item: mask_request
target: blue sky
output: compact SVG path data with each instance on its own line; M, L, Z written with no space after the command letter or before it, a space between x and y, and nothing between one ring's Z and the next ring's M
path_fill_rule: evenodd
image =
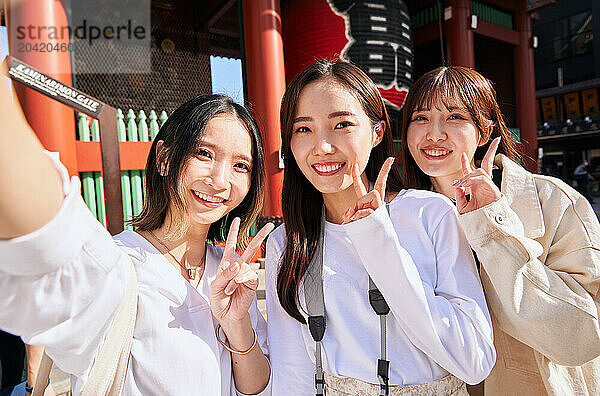
M5 26L0 26L0 60L5 58L4 57L8 54L8 45L7 34L7 30Z
M0 61L1 63L8 54L8 43L7 30L5 26L0 26ZM0 84L4 85L5 84L9 86L10 86L11 82L9 78L3 77L0 76Z
M212 89L213 93L219 93L231 96L234 100L236 102L243 105L244 101L243 95L242 66L240 59L229 58L210 56L211 71Z

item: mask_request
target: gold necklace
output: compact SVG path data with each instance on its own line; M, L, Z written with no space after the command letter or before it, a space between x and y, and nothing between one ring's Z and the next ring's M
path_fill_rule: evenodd
M180 261L172 254L167 246L151 231L149 231L149 232L156 241L166 249L166 253L169 254L174 261L186 272L188 276L188 280L195 280L197 275L198 269L197 267L189 267L182 265ZM206 250L205 252L205 258L206 256Z

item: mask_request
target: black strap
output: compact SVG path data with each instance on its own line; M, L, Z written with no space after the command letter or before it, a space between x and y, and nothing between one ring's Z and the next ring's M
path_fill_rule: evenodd
M378 373L378 378L380 382L380 395L385 396L389 395L389 367L390 363L388 360L378 359L377 371Z
M369 300L370 304L380 319L380 348L381 354L377 367L377 377L380 383L380 396L387 396L389 393L389 368L390 362L386 358L386 342L387 338L386 329L386 319L390 309L383 295L369 276ZM385 194L384 199L387 211L389 216L389 204L387 194ZM372 182L369 182L369 190L372 190L374 186Z
M314 341L321 341L324 335L325 329L325 316L310 316L308 319L308 324L311 335Z
M376 287L371 278L369 277L370 290L369 291L369 300L372 307L379 317L380 319L380 325L381 357L378 361L377 370L377 374L380 384L380 396L387 396L389 393L389 362L386 358L386 341L387 337L386 330L386 318L390 309L381 292Z
M377 287L373 284L376 288L370 288L369 293L369 298L370 304L375 312L379 315L386 315L389 313L390 309L384 297Z
M325 207L323 206L321 217L321 228L317 247L305 275L303 284L308 315L308 325L311 336L315 342L315 382L316 396L325 396L324 379L321 351L323 338L326 326L326 321L324 313L324 301L322 272L323 268L324 253ZM380 384L380 396L387 396L389 392L389 367L390 363L386 358L386 317L390 309L382 294L369 276L369 300L370 304L380 319L381 358L378 359L377 374ZM387 210L389 215L389 203L386 194L384 198ZM370 182L369 189L374 187Z
M324 381L324 375L322 365L321 342L325 332L326 322L324 312L324 300L322 276L323 264L324 242L325 212L324 205L321 212L321 228L317 246L304 278L304 286L305 300L309 316L308 321L308 326L312 337L315 342L315 382L316 396L325 396Z

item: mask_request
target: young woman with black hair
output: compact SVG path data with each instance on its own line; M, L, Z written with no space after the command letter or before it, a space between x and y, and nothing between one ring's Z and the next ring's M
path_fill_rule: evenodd
M456 210L449 200L436 193L403 189L398 169L392 166L392 137L384 102L376 86L360 69L348 63L319 61L300 72L288 85L281 107L282 148L284 159L283 210L284 224L273 232L267 243L266 259L267 313L274 393L307 396L321 393L324 385L328 395L431 394L466 395L465 382L478 383L487 376L495 361L491 323L471 251L458 225Z
M147 197L141 214L132 221L137 231L125 231L112 238L86 207L80 195L80 183L77 177L69 179L64 167L44 152L16 104L4 90L0 94L0 106L3 110L0 156L0 278L0 327L21 336L29 343L46 346L47 353L62 370L72 375L72 392L76 395L82 391L118 308L126 293L129 278L136 274L138 290L137 309L130 355L125 356L127 366L122 391L123 395L201 395L270 394L270 369L266 356L266 324L256 306L257 275L247 263L273 226L264 227L250 243L242 256L235 255L236 244L245 247L249 227L260 211L263 191L263 153L258 128L250 113L227 97L218 95L198 97L179 107L164 124L152 145L147 163ZM212 243L226 240L225 250Z

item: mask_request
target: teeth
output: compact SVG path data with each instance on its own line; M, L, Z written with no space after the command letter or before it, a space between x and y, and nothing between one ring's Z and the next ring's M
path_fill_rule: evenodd
M320 172L329 172L337 170L343 165L341 162L340 164L332 165L327 165L315 164L314 167Z
M424 150L424 151L427 155L437 157L446 155L451 152L448 150L437 150L433 149L435 150Z
M193 190L192 190L195 195L201 199L209 202L216 203L220 203L224 201L224 199L222 198L217 197L209 195Z

